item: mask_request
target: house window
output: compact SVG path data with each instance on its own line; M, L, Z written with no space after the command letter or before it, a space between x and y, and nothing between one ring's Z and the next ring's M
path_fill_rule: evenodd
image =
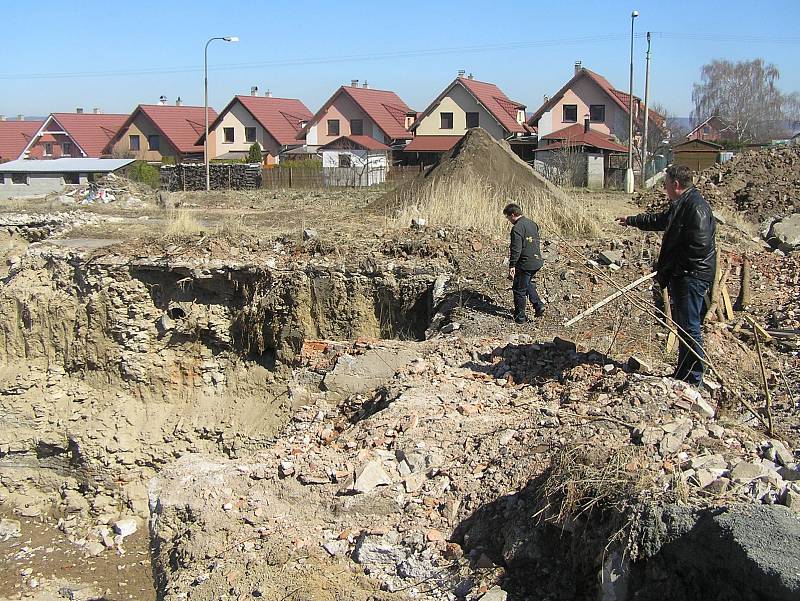
M327 119L327 136L339 136L340 134L339 119Z
M710 127L708 126L704 126L703 129L703 134L707 134L706 135L710 133Z
M350 121L351 135L363 135L363 119L353 119Z
M479 126L479 112L466 112L466 128L474 128Z
M160 151L160 135L148 135L148 149L151 151Z
M13 184L28 184L28 175L25 173L13 173L11 177Z
M71 184L76 185L80 183L79 177L79 173L63 173L62 176L65 184Z
M596 122L601 123L605 122L605 105L590 105L590 122Z
M1 173L0 174L0 184L4 184L5 182L5 175Z
M235 139L234 128L232 127L223 127L224 139L224 143L234 143Z
M245 141L249 143L254 143L256 140L256 127L245 127Z
M53 152L53 144L48 142L44 144L44 155L47 156L52 156Z
M140 135L129 135L129 149L132 151L140 151Z
M441 112L440 115L440 129L453 129L453 112Z
M573 104L568 105L564 104L563 107L563 122L570 122L574 123L577 122L577 105Z
M338 154L338 166L341 168L350 168L352 165L351 158L351 154Z
M62 155L65 156L70 156L72 152L72 144L69 142L66 142L62 143Z

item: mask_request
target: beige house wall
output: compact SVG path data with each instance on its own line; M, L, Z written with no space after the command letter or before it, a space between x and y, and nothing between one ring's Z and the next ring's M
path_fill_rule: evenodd
M479 112L479 126L485 130L496 139L503 139L509 134L485 108L461 85L455 85L434 109L431 113L420 122L416 129L416 135L420 136L443 135L462 135L466 133L466 112ZM453 112L453 129L441 129L441 120L440 113Z
M575 83L551 109L542 116L542 120L548 119L552 120L549 124L545 123L539 128L549 133L558 131L575 123L563 121L563 105L577 105L577 122L582 124L589 113L589 107L596 104L605 105L605 119L602 123L593 121L591 123L592 130L605 134L617 136L620 140L627 139L628 133L628 121L627 112L623 111L616 102L611 99L606 92L587 77L581 77Z
M236 101L225 114L213 131L215 139L212 145L212 158L218 157L228 152L248 152L253 142L246 142L245 133L245 127L256 127L256 140L260 145L269 162L269 157L277 157L281 149L280 145L263 127L241 103ZM224 131L225 127L232 127L234 131L234 143L225 143Z
M137 159L152 162L160 162L164 156L180 158L180 154L159 131L148 117L139 113L128 128L121 133L119 138L112 148L112 153L116 156L130 156ZM148 138L151 134L160 136L158 151L149 151ZM130 135L139 135L140 148L138 152L130 149Z
M386 144L390 142L377 126L352 98L343 92L335 100L323 114L317 123L316 145L324 145L341 136L351 136L350 123L351 119L363 119L363 134L371 137L382 143ZM339 119L339 135L332 136L328 134L328 119Z

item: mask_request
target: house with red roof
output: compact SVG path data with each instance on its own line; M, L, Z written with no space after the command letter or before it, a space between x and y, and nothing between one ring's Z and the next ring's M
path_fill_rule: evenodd
M25 149L30 143L33 137L43 124L43 121L38 121L14 120L8 121L3 118L0 121L0 163L9 161L19 159Z
M127 116L120 114L103 114L97 109L90 113L86 113L81 109L77 109L75 113L52 113L38 129L23 151L21 158L32 159L77 158L99 158L104 156L104 150L108 143L117 133Z
M630 99L628 93L618 90L604 77L582 66L581 62L576 62L573 77L552 97L546 96L543 103L528 120L529 127L535 128L540 139L548 135L584 122L587 117L593 131L615 137L619 141L627 141L629 128ZM640 132L643 123L644 105L640 98L634 96L633 107L635 130ZM665 126L665 117L650 109L649 114L649 127L663 130Z
M370 186L384 183L389 169L389 157L392 149L387 145L369 136L363 135L340 136L340 137L320 147L319 151L322 156L323 174L326 186Z
M350 86L340 86L323 106L301 129L296 136L296 140L304 140L307 147L316 148L327 144L342 136L367 136L387 146L394 147L402 145L413 137L408 129L416 115L395 92L370 88L366 82L359 88L358 80L353 80Z
M297 99L257 96L255 91L249 95L236 95L209 126L209 139L213 140L210 151L210 158L229 159L240 159L246 157L253 143L259 143L266 164L278 164L280 154L285 151L303 145L297 136L305 124L311 120L313 115L303 102ZM203 145L204 134L201 134L197 144Z
M699 124L686 135L686 140L697 140L713 142L718 142L733 141L738 137L733 127L718 115L713 115Z
M151 162L160 162L167 156L178 162L203 160L204 150L202 142L197 139L205 133L205 115L203 106L184 106L178 98L175 105L169 105L164 102L156 105L141 104L126 118L114 137L107 142L105 149L106 154L113 156L134 158ZM209 124L217 118L217 112L209 106L208 111ZM214 143L214 136L210 134L211 147Z
M472 75L465 77L461 71L458 77L448 85L416 119L410 129L414 134L414 138L405 148L406 152L437 154L451 150L469 128L481 127L495 138L511 140L528 136L531 132L526 123L525 105L511 100L496 84L475 80Z

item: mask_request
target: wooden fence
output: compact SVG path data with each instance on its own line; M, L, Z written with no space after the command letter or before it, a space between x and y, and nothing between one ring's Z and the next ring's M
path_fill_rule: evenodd
M387 170L382 169L378 170L374 169L365 174L362 170L342 168L324 168L320 167L310 168L284 167L278 166L262 169L262 187L270 189L298 188L313 189L332 187L357 187L369 185L383 185L393 187L408 180L412 179L422 172L422 166L393 166Z

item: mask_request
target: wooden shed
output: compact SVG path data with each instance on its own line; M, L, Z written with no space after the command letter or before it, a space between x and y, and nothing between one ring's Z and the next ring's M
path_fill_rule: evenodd
M679 165L684 165L697 172L701 171L717 163L719 154L723 147L717 144L707 141L697 139L693 139L677 145L673 147L674 160L674 164Z

